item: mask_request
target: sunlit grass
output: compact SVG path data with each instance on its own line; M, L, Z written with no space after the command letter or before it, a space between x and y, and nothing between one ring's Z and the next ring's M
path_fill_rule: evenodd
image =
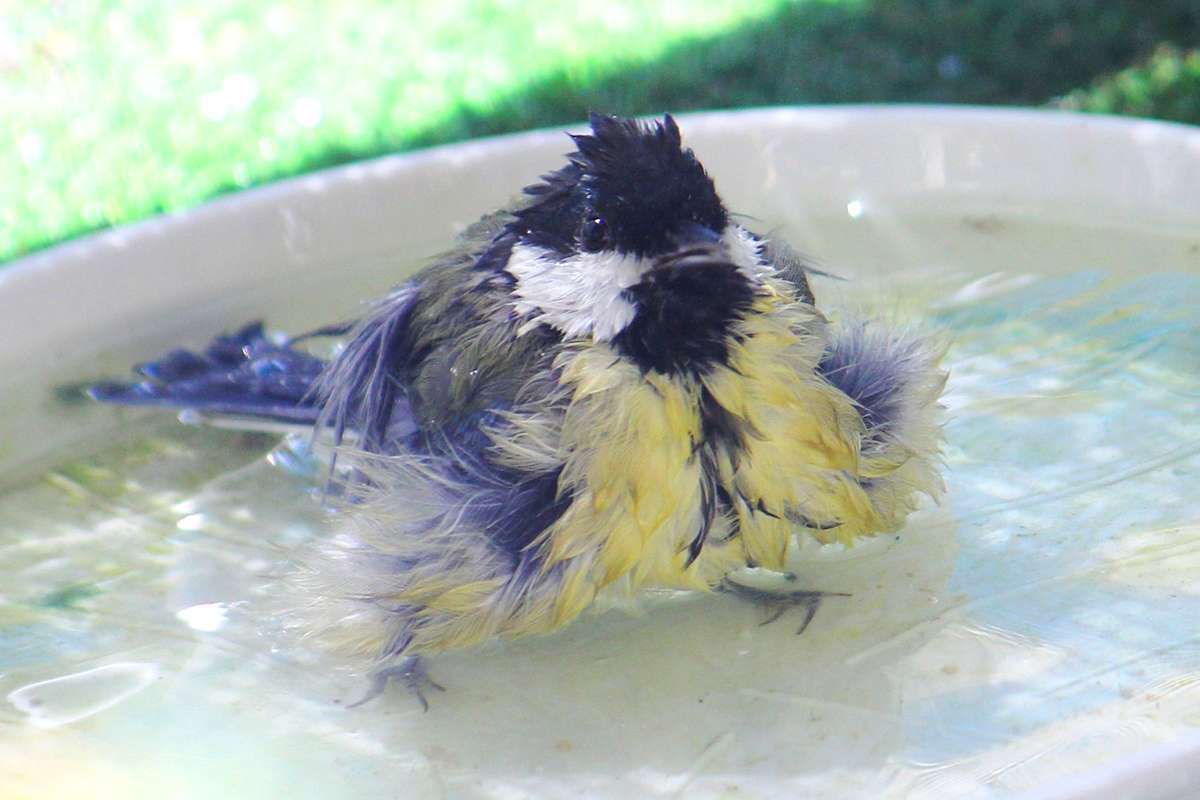
M312 1L272 4L225 0L163 4L152 0L129 0L119 3L80 0L72 3L28 3L0 15L0 108L6 121L0 128L0 260L80 231L190 206L217 193L301 171L314 163L411 146L413 137L465 105L486 113L491 99L556 70L587 71L608 61L651 59L684 36L715 33L778 8L783 0L691 0L650 4L625 0L596 3L376 0L346 4Z

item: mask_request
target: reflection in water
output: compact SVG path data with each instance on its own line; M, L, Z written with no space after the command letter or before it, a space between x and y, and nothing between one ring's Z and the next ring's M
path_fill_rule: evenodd
M1098 270L1044 276L926 269L871 283L879 299L863 300L861 286L821 281L831 301L945 328L951 337L946 502L915 514L902 535L849 550L804 547L794 567L805 585L853 595L829 599L801 638L787 621L761 628L759 612L731 597L664 594L646 598L637 611L602 609L556 635L437 657L431 668L448 689L425 715L400 691L351 712L340 705L362 692L361 680L279 634L275 609L287 604L274 577L300 542L326 533L313 472L292 448L265 459L270 438L186 429L156 417L99 457L66 465L0 500L0 695L0 771L17 775L17 788L44 795L103 785L119 796L465 797L746 796L981 796L1018 788L1170 738L1200 720L1199 529L1200 420L1192 409L1200 391L1200 337L1193 311L1200 303L1200 278L1176 274L1117 276Z

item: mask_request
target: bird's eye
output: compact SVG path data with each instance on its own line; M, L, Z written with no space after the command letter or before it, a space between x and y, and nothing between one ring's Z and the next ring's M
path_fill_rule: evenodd
M607 236L607 225L602 217L594 216L585 220L580 231L580 243L585 250L594 252L600 250L605 245Z

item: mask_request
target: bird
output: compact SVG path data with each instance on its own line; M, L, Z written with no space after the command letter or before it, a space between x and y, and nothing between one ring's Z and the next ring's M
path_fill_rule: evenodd
M332 441L330 476L341 535L318 542L300 570L308 634L374 670L373 697L391 678L403 678L428 708L420 686L442 688L425 674L422 656L499 639L553 632L573 621L603 592L632 593L651 588L710 591L728 586L730 575L749 567L783 572L796 536L843 544L899 529L924 495L940 498L942 356L937 337L873 320L833 323L816 306L806 261L781 238L753 233L729 210L671 114L648 122L593 112L587 133L570 134L576 149L511 203L468 228L451 250L369 305L354 322L326 326L290 339L268 336L261 321L216 338L204 351L179 349L138 368L139 381L96 383L89 394L104 403L171 407L196 420L295 426ZM341 342L329 358L317 357L304 344L321 336Z

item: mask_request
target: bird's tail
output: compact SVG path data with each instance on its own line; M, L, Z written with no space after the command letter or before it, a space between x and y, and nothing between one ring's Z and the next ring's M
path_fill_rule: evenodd
M230 427L257 429L285 429L293 427L311 427L318 419L320 410L314 387L327 362L294 346L300 339L277 341L265 335L262 322L253 322L230 334L219 336L200 352L178 349L134 369L144 380L129 383L111 382L92 384L87 393L101 402L131 406L152 406L179 410L184 421L205 422ZM308 335L333 335L339 331L332 329Z

